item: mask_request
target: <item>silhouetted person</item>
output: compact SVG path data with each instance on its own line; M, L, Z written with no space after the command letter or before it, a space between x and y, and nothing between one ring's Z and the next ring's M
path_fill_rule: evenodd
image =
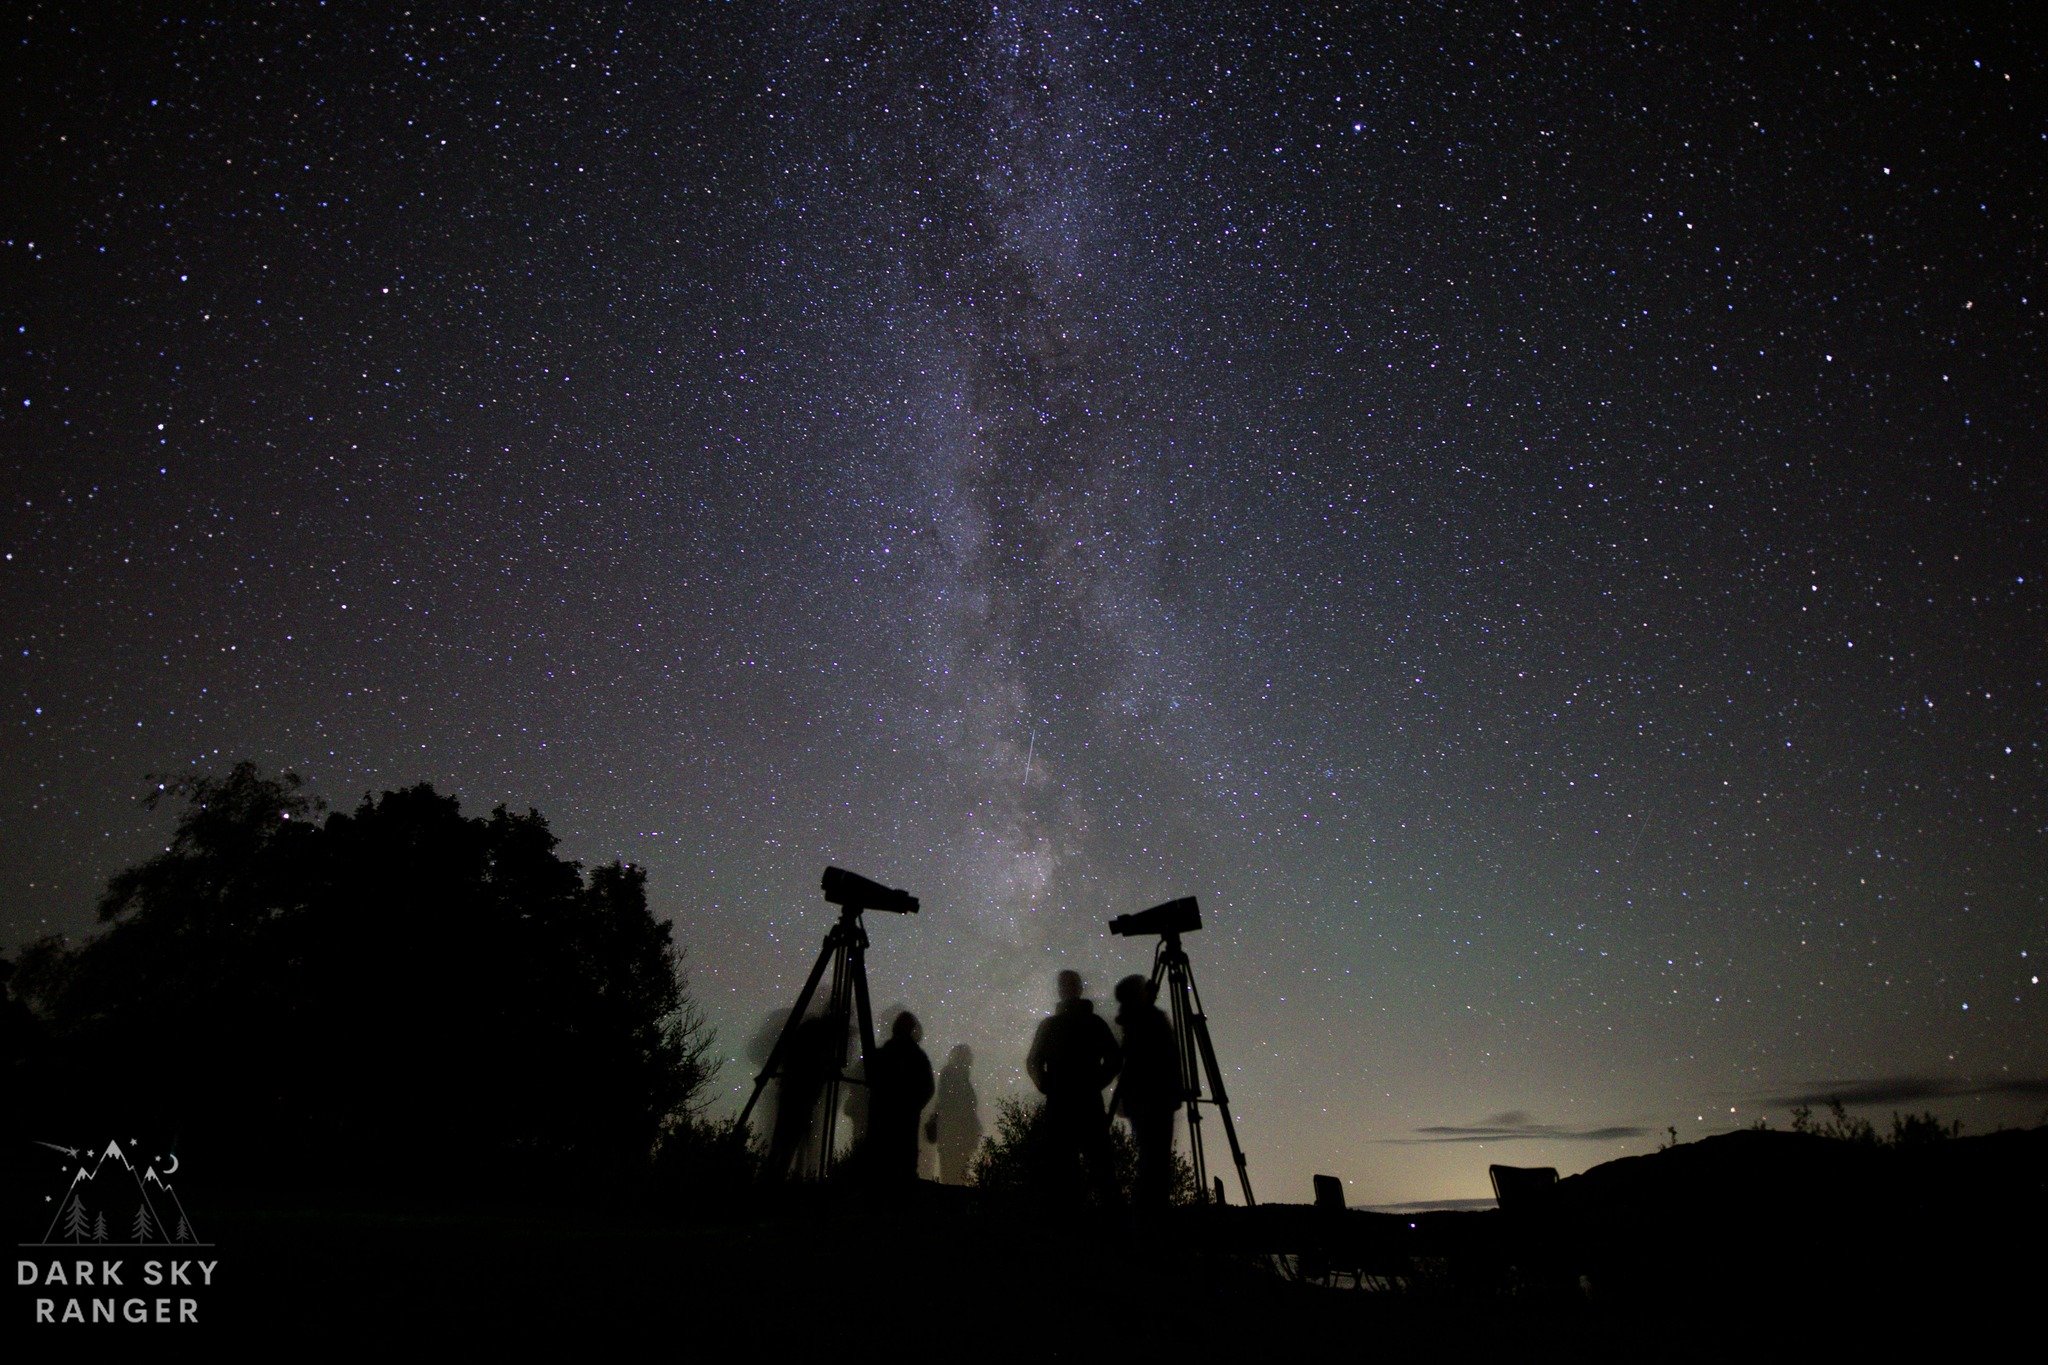
M1122 1035L1122 1076L1117 1104L1129 1122L1136 1154L1134 1204L1141 1209L1165 1208L1170 1197L1174 1116L1184 1097L1180 1056L1171 1025L1156 1005L1156 989L1146 977L1134 975L1122 979L1114 990L1120 1009L1116 1020Z
M870 1117L871 1092L866 1080L864 1059L856 1054L851 1060L846 1070L847 1079L853 1083L846 1086L840 1112L845 1119L849 1150L861 1148L867 1135ZM895 1020L907 1011L907 1007L899 1003L886 1007L875 1019L876 1036L886 1041L892 1034Z
M763 1175L767 1180L784 1180L800 1155L806 1154L824 1086L843 1060L845 1022L827 1013L810 1015L799 1024L782 1059L773 1133Z
M1116 1076L1121 1058L1114 1036L1083 993L1080 973L1066 969L1057 976L1058 1004L1054 1013L1040 1023L1026 1060L1027 1073L1046 1099L1045 1122L1060 1163L1069 1172L1078 1163L1081 1176L1105 1202L1115 1202L1114 1177L1102 1091Z
M925 1106L934 1094L933 1073L928 1059L919 1044L922 1030L916 1017L906 1010L895 1018L889 1039L878 1047L869 1068L870 1101L866 1151L871 1177L883 1184L909 1184L917 1179L919 1123Z
M938 1152L940 1182L962 1186L967 1183L983 1130L971 1074L973 1055L969 1045L959 1044L952 1049L938 1077L936 1108L928 1135L933 1138Z

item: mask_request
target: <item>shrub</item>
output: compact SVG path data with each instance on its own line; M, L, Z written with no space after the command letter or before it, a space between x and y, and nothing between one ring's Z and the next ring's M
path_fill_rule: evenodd
M1007 1098L996 1102L995 1131L984 1139L972 1167L971 1180L976 1187L996 1198L1038 1202L1071 1202L1079 1179L1067 1155L1059 1149L1046 1122L1044 1103ZM1127 1205L1131 1202L1136 1170L1136 1150L1129 1131L1120 1121L1108 1127L1113 1180L1120 1202ZM1177 1205L1197 1202L1198 1196L1191 1163L1178 1149L1173 1154L1169 1201Z
M1829 1101L1827 1118L1815 1121L1810 1105L1795 1106L1792 1111L1792 1131L1830 1140L1868 1146L1909 1147L1925 1145L1959 1136L1963 1125L1959 1119L1945 1123L1930 1112L1914 1115L1893 1114L1890 1137L1884 1137L1868 1119L1850 1116L1841 1100L1837 1098Z

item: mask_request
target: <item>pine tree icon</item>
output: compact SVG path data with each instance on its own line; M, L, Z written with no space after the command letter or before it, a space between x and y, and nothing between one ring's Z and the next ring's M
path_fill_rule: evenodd
M105 1242L108 1238L108 1229L103 1211L95 1220L92 1236L94 1241Z
M89 1233L89 1218L81 1201L74 1201L65 1220L65 1234L75 1242L82 1241Z
M173 1235L173 1240L179 1242L188 1242L194 1240L194 1235L188 1220L181 1212L179 1220Z
M137 1243L148 1242L156 1236L156 1229L147 1205L143 1204L138 1206L135 1218L131 1230L132 1240Z

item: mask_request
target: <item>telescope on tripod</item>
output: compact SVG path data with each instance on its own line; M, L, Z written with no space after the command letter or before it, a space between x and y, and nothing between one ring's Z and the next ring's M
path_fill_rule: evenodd
M1149 981L1156 997L1163 993L1176 1044L1187 1127L1189 1155L1195 1186L1203 1201L1211 1198L1204 1151L1201 1104L1215 1105L1233 1158L1246 1205L1256 1204L1249 1181L1247 1159L1237 1137L1220 1070L1188 956L1181 942L1181 935L1203 928L1196 898L1185 897L1110 920L1110 933L1120 936L1159 935ZM1123 1085L1120 1080L1109 1111L1114 1116ZM1220 1177L1215 1184L1215 1200L1222 1202L1222 1182ZM1209 1089L1206 1098L1201 1091L1204 1079Z
M812 1176L821 1180L830 1175L836 1156L836 1134L841 1086L857 1082L845 1075L849 1023L856 1018L864 1076L877 1050L865 966L868 939L861 915L868 910L915 915L921 906L916 897L839 868L827 866L820 880L825 901L839 907L840 917L825 937L823 948L735 1126L744 1130L770 1079L786 1080L781 1103L824 1104ZM778 1149L792 1128L781 1118L770 1151L770 1175L778 1179L801 1160L800 1152ZM823 1014L814 1019L808 1012L828 970L831 981ZM805 1090L812 1081L821 1085L817 1094L790 1094L791 1089Z

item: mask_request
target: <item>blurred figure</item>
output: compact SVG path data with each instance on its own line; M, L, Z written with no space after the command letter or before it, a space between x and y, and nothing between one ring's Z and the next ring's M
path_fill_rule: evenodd
M927 1131L937 1147L939 1163L939 1181L960 1186L969 1183L973 1161L980 1144L983 1130L971 1074L974 1054L967 1044L958 1044L952 1049L938 1077L936 1110Z
M766 1013L747 1041L745 1052L749 1072L757 1076L773 1057L775 1045L779 1040L789 1019L789 1010L777 1009ZM754 1109L753 1122L762 1131L773 1134L777 1121L778 1101L782 1087L779 1082L764 1089Z
M1156 1004L1156 988L1145 976L1131 975L1118 982L1114 992L1119 1005L1117 1023L1122 1036L1122 1077L1117 1104L1130 1125L1136 1156L1134 1203L1140 1209L1166 1208L1170 1197L1174 1116L1185 1097L1179 1052L1170 1022Z
M823 1012L805 1017L791 1036L787 1053L781 1061L770 1149L762 1173L764 1180L777 1181L787 1179L800 1155L809 1160L817 1155L813 1132L825 1084L843 1062L846 1021Z
M934 1080L930 1062L920 1046L921 1025L907 1009L895 1018L888 1040L879 1046L869 1069L869 1099L866 1151L871 1176L880 1184L900 1185L915 1183L918 1171L918 1130L924 1107L934 1094Z
M1116 1077L1121 1061L1116 1039L1084 994L1080 973L1064 969L1056 979L1058 1002L1054 1013L1040 1023L1025 1062L1028 1075L1046 1099L1045 1120L1058 1161L1076 1190L1092 1189L1105 1204L1117 1201L1102 1090Z

